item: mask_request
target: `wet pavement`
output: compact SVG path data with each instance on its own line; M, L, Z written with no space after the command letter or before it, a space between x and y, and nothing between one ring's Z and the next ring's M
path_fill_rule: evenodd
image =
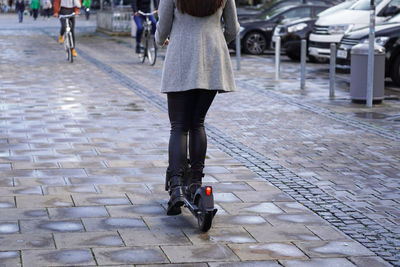
M274 81L274 66L272 57L243 57L241 70L236 72L238 93L218 95L206 121L209 139L204 182L213 185L218 212L209 233L200 233L193 217L186 210L179 216L166 216L165 211L168 195L164 190L164 176L167 163L167 148L169 133L165 96L159 93L163 51L154 67L140 64L133 51L131 38L111 37L95 32L95 16L89 22L78 18L77 41L78 56L72 65L65 61L61 46L57 44L58 20L34 21L28 16L22 24L16 23L16 16L0 15L0 22L0 175L0 266L124 266L128 265L245 266L400 266L400 193L400 131L398 91L388 81L385 102L370 109L350 101L346 74L338 74L336 98L329 98L327 64L309 64L306 90L299 90L298 65L285 60L282 64L282 80Z

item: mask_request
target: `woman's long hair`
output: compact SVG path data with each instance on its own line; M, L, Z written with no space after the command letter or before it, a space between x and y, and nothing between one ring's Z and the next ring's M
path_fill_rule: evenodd
M223 0L177 0L177 6L178 10L182 13L186 13L192 16L199 17L205 17L214 14L223 4Z

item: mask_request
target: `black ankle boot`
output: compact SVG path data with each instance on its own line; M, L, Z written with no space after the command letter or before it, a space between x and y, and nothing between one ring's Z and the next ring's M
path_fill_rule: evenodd
M202 178L204 177L204 173L200 172L193 172L189 186L187 186L186 191L186 196L191 200L193 200L195 194L198 188L200 188L202 184Z
M169 189L170 199L168 203L167 214L168 215L177 215L181 213L181 207L184 203L184 196L181 181L181 177L177 176L172 176L169 180Z

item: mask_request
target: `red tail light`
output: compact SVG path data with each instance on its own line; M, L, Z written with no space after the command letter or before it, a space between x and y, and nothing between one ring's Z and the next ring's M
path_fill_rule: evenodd
M206 189L206 195L209 196L211 195L212 191L212 187L211 186L207 186Z

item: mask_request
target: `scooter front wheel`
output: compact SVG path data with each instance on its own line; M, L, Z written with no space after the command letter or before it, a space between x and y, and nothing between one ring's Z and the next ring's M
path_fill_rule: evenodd
M214 216L214 212L210 211L207 211L204 206L203 199L200 197L199 196L197 205L199 210L198 212L198 216L197 217L199 229L203 232L207 232L211 227L212 223L212 220Z

